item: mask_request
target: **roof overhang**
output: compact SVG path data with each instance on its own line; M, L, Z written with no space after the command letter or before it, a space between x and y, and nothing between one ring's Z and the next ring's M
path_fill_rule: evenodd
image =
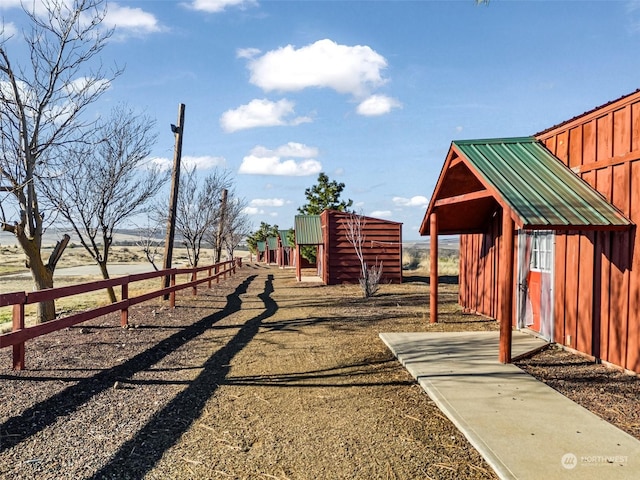
M517 228L532 230L624 230L630 228L632 222L598 192L574 173L533 137L460 141L452 142L420 229L420 235L428 235L430 231L430 217L433 212L438 212L438 234L457 234L483 231L491 217L503 209L509 213Z

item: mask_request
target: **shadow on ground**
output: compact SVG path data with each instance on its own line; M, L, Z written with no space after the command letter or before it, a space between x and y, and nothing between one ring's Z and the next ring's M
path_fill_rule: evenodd
M95 480L108 478L129 479L143 478L146 473L150 471L161 458L165 451L175 444L201 414L208 400L223 382L229 373L231 360L237 355L258 332L263 321L276 313L278 305L270 296L273 291L273 276L269 274L263 293L257 296L264 302L264 311L247 321L227 344L218 350L204 363L202 372L180 393L161 410L155 414L145 426L130 440L122 445L110 462L91 477ZM230 295L228 306L232 309L227 314L240 310L242 301L237 293ZM205 329L220 318L205 322Z
M242 302L240 296L246 293L248 287L257 276L253 275L244 280L227 298L225 307L189 326L179 329L174 334L116 367L100 371L91 377L79 379L78 383L70 386L45 400L34 405L17 416L8 419L0 425L0 452L11 449L33 435L56 422L58 418L72 414L93 397L112 387L116 381L123 381L152 366L185 344L201 335L218 322L241 309ZM140 436L150 436L148 428L140 432L127 447L127 455L121 453L94 478L141 478L140 474L129 474L133 472L147 472L164 452L157 449L172 445L189 424L188 420L196 410L189 404L195 401L204 378L214 378L219 380L227 374L218 365L224 365L239 352L256 333L261 322L275 313L277 305L270 297L273 278L270 274L263 293L259 295L265 306L264 310L240 329L230 342L207 361L203 373L178 397L152 419L151 423L162 422L167 433L161 440L155 433L140 452L144 459L137 458L134 466L129 454ZM2 375L3 379L10 380L12 375ZM216 386L216 381L212 379L210 384ZM172 424L181 426L169 429ZM180 416L180 422L176 422L176 416ZM203 393L207 398L211 393Z

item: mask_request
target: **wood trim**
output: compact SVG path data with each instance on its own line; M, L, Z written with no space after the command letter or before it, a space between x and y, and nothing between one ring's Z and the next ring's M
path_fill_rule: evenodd
M640 151L635 151L627 154L611 158L605 161L601 161L593 162L579 166L573 167L572 171L577 174L587 173L587 172L599 169L622 164L625 163L640 160Z
M430 324L438 323L438 217L436 211L430 214L430 286L430 303L429 307L430 311Z
M597 107L573 118L565 121L540 132L534 135L539 140L548 139L562 131L604 116L610 112L618 110L635 103L640 100L640 89L630 94Z
M493 194L487 190L483 190L440 199L436 200L434 206L437 207L454 204L466 202L491 197L493 197Z

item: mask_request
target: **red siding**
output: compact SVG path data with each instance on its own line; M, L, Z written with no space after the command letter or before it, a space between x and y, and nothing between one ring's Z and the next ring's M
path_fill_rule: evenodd
M633 371L640 372L640 238L635 227L629 232L557 232L555 251L554 322L553 340ZM553 153L625 214L637 226L640 221L640 91L538 134L537 138ZM499 274L499 226L492 222L483 233L462 235L460 242L460 302L463 307L495 318L499 316L498 278Z
M326 246L323 279L327 285L340 284L357 284L361 275L361 265L353 246L346 237L346 226L349 215L339 211L325 211L321 216L324 242ZM365 262L370 266L382 263L383 267L383 275L380 283L402 283L402 237L401 232L402 224L369 217L361 217L364 219L363 232L365 243L363 247L363 254Z
M611 233L583 233L577 232L557 237L556 247L555 304L555 341L566 343L579 350L640 373L640 241L635 228L629 232ZM640 224L640 162L640 91L540 134L537 138L636 224ZM572 335L571 342L567 342L567 335Z
M496 318L500 316L499 299L499 272L501 224L499 215L497 215L484 233L460 235L460 277L461 287L459 296L461 304L465 310Z

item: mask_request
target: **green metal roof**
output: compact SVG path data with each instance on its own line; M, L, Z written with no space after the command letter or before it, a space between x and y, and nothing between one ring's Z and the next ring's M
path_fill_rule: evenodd
M296 215L294 224L296 243L299 245L319 245L323 243L320 216L318 215Z
M287 236L289 230L279 230L279 235L282 247L290 247L292 246Z
M269 237L266 239L268 248L272 251L277 249L278 247L278 241L277 237Z
M266 241L257 241L257 246L258 252L264 252L266 249Z
M629 226L631 222L615 207L608 202L602 195L581 179L533 137L518 138L458 141L451 143L459 153L464 156L480 180L494 189L504 201L520 219L522 228L551 228L574 227L599 228L617 228Z

